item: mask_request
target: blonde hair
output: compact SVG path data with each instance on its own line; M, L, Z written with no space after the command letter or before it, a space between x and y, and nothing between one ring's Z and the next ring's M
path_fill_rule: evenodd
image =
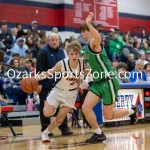
M81 44L79 42L75 41L70 43L69 43L66 49L67 53L69 53L71 51L80 53L80 51L82 48Z

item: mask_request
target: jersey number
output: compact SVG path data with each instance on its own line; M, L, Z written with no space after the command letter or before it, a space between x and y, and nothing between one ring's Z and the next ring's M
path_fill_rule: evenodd
M74 85L75 83L76 82L72 82L71 84L70 82L70 85Z

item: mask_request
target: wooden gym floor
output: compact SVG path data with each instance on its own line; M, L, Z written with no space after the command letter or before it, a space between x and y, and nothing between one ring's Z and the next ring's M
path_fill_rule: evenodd
M150 150L150 123L146 123L148 124L139 124L131 126L132 125L125 126L104 128L102 129L106 135L107 136L107 140L103 143L95 144L88 144L84 143L85 140L90 137L92 133L92 129L86 128L74 128L70 129L75 133L71 136L69 136L65 137L60 135L60 131L57 129L53 132L55 136L51 138L51 143L47 144L42 144L41 141L40 130L40 126L38 125L34 126L30 126L16 127L14 128L17 133L23 133L23 136L21 136L13 137L9 128L0 128L0 134L6 135L8 136L6 140L0 140L0 150L50 150L48 149L54 150L58 149L59 150Z

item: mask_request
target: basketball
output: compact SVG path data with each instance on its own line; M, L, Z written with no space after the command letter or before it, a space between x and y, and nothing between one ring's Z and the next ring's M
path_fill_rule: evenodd
M35 78L31 77L32 78L23 78L21 82L21 86L22 90L26 93L32 93L38 90L38 82Z

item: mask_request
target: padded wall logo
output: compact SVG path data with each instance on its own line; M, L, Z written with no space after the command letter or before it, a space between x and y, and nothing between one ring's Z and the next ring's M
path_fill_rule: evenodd
M138 92L138 95L136 99L136 105L138 109L138 117L142 117L142 114L143 108L142 104L140 100L140 94Z

